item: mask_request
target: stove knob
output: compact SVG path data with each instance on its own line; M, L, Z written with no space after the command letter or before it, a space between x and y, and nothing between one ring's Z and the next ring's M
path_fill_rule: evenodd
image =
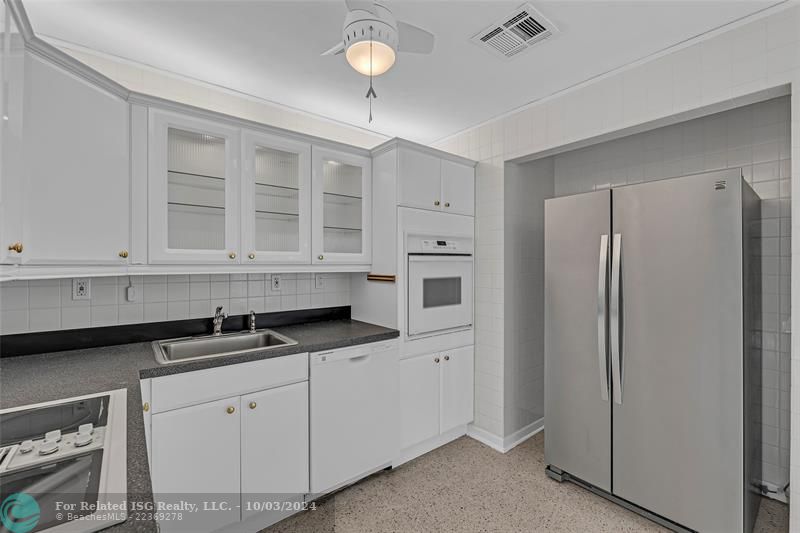
M84 434L91 435L93 432L93 424L91 423L86 423L88 424L83 424L78 427L78 434Z
M59 442L60 441L62 436L60 430L52 430L54 431L50 431L45 434L45 441Z
M55 453L58 449L58 443L55 441L45 440L39 448L39 455L49 455Z
M79 432L76 436L74 444L75 447L82 447L88 445L92 442L93 439L90 433L81 433Z
M19 452L23 454L25 454L30 453L33 449L33 441L31 440L24 440L19 446Z

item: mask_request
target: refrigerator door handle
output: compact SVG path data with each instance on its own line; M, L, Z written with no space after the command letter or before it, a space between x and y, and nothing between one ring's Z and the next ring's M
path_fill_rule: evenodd
M601 397L603 401L608 401L609 397L608 392L609 385L608 380L607 347L607 318L606 314L607 302L608 250L608 234L602 234L600 238L600 246L598 276L597 315L598 351L598 360L600 373L601 387Z
M610 318L609 325L610 329L611 361L613 385L612 386L614 402L622 405L622 389L623 375L622 370L620 305L621 297L621 263L622 259L621 248L622 234L615 234L613 238L612 252L611 297L609 309Z

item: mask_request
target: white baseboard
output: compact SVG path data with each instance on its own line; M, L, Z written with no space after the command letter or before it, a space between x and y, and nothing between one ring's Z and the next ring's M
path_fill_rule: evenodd
M533 436L544 429L544 418L537 420L506 437L501 437L475 426L470 424L467 429L467 435L476 440L502 453L506 453L515 447Z
M496 435L483 429L470 424L467 430L467 435L472 438L502 453L505 453L503 449L503 438Z

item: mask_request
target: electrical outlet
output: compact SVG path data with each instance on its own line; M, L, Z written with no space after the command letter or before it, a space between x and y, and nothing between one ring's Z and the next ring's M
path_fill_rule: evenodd
M128 302L135 302L137 299L137 294L136 287L132 285L131 285L127 287L126 292L126 297Z
M274 291L280 291L281 289L281 279L279 274L272 274L271 277L271 290Z
M73 278L72 285L72 300L91 300L91 283L90 279L86 278Z
M316 275L315 276L315 289L323 289L325 284L325 280L323 276L324 275L318 274Z

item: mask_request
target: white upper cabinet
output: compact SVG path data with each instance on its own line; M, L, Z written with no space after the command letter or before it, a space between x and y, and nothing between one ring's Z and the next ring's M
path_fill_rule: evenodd
M129 105L124 99L90 83L29 52L26 57L23 121L23 155L20 190L22 205L22 236L18 239L24 248L19 255L23 264L50 265L104 265L125 264L128 252L130 233L129 122ZM4 242L5 248L12 244Z
M440 209L441 203L441 183L440 176L442 163L439 158L430 154L401 148L398 152L398 170L400 178L399 201L400 205L430 209Z
M4 37L0 43L0 115L4 118L0 123L0 263L5 264L19 263L23 254L17 250L22 248L22 206L20 200L22 183L22 156L24 73L25 54L22 39L10 14L8 4L4 4L0 8L3 21L8 25L3 29Z
M175 113L151 109L149 118L148 151L149 166L148 179L149 214L148 219L149 251L150 263L223 263L234 264L239 262L240 212L240 129Z
M310 262L311 210L311 148L309 144L267 134L245 131L242 136L243 151L242 192L242 264L267 263L288 263L301 264Z
M315 146L312 151L312 206L313 210L312 225L312 263L317 264L355 264L363 265L371 263L371 160L366 157L350 153L321 148Z
M475 183L473 166L437 156L428 152L403 145L398 148L397 172L398 176L398 205L472 216L474 215L474 191Z
M443 211L472 216L474 215L475 195L475 171L474 167L447 160L441 160L441 191Z

